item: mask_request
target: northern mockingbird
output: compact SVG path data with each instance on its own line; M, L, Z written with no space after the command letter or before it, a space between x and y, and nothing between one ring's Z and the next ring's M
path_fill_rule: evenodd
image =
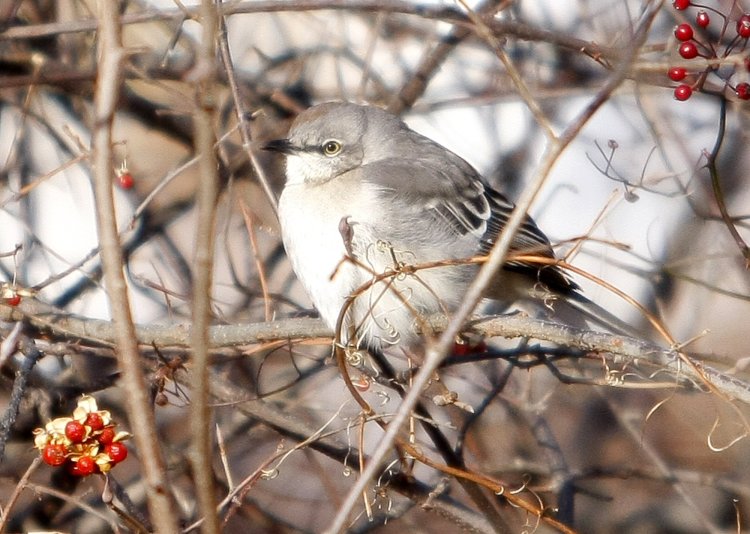
M263 148L286 155L286 184L279 201L279 214L283 241L294 270L324 320L334 329L348 297L354 298L343 318L342 339L379 350L392 345L408 346L418 341L414 323L424 316L456 309L478 268L472 264L452 264L415 270L411 267L446 260L461 260L488 253L515 206L487 183L470 164L446 148L410 129L398 116L372 106L333 102L317 105L297 115L286 139L271 141ZM507 302L542 294L561 296L577 303L590 303L578 293L578 287L558 267L507 261L501 281L490 289L487 297ZM550 242L528 215L512 244L513 251L555 258Z

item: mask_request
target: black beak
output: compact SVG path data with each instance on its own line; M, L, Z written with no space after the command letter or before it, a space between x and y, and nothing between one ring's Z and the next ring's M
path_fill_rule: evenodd
M288 139L279 139L270 141L261 147L265 150L282 153L283 154L290 154L294 152L295 148Z

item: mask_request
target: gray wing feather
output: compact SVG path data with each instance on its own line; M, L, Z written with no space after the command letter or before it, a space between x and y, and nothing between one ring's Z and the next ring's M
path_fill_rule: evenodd
M433 223L444 225L458 237L468 234L475 236L478 242L482 239L486 232L492 215L489 202L485 195L485 188L476 172L472 167L456 156L457 161L443 157L441 162L445 165L436 165L433 161L421 158L409 160L385 159L362 167L363 179L378 188L385 201L398 203L399 209L409 212L424 221L426 216Z
M398 159L384 159L361 167L363 180L377 187L384 201L400 211L404 220L415 221L416 225L405 225L400 231L419 233L416 224L433 234L442 232L447 237L451 235L457 240L471 236L476 239L475 246L471 254L486 254L493 246L497 237L506 224L514 207L513 203L484 182L476 171L464 160L440 147L440 153L436 153L434 158L424 158L424 147L420 147L420 158L408 160ZM531 218L527 215L511 246L512 251L539 255L553 259L555 255L548 239ZM524 262L508 262L505 269L524 273L556 290L567 292L575 290L577 286L557 267L546 267Z

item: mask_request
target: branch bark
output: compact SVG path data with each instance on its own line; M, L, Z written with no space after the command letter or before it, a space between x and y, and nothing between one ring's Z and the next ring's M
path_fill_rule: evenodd
M614 365L652 365L663 370L678 385L681 380L688 380L698 386L703 382L700 374L684 363L684 354L640 339L581 329L528 317L519 314L473 318L464 328L488 338L529 339L552 343L572 349L599 354ZM114 346L116 330L113 322L86 318L69 314L37 301L26 299L17 307L0 305L0 321L23 321L55 338L81 341L101 345ZM209 328L209 344L212 349L230 348L284 340L320 340L327 343L333 334L321 320L310 318L298 318L236 325L214 325ZM192 328L185 324L167 325L135 325L134 338L141 346L176 347L187 347ZM750 406L750 383L691 358L692 362L717 389L730 397ZM427 319L431 332L440 333L447 328L449 319L441 314Z
M128 419L137 445L144 477L149 511L155 529L159 532L177 532L177 522L168 481L158 442L155 422L141 368L141 363L123 270L123 257L116 224L114 199L112 191L113 165L112 142L112 126L122 79L125 52L122 48L117 3L109 0L100 0L98 4L99 26L99 49L97 85L94 104L94 121L92 143L97 228L101 250L101 255L108 300L113 321L113 331L119 367L122 373Z
M199 185L197 189L197 202L198 214L194 268L191 344L194 362L191 375L190 423L191 427L191 458L198 505L204 520L201 527L205 534L217 534L220 530L218 517L215 511L216 503L213 468L211 417L209 402L210 387L209 380L209 327L212 319L211 304L216 200L218 195L218 172L216 156L214 151L215 137L213 130L216 98L215 91L216 72L215 67L216 40L218 24L216 8L211 0L202 0L200 8L200 18L202 33L197 65L188 77L195 85L196 102L194 120L196 152L199 156Z

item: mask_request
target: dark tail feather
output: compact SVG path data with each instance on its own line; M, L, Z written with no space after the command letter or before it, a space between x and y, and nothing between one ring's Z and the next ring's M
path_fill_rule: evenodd
M564 295L561 300L568 306L581 315L588 321L597 326L601 327L614 334L618 334L642 340L647 333L637 329L590 300L578 292L571 292ZM555 316L559 315L556 309ZM558 303L553 306L557 308ZM565 321L566 317L563 317L564 323Z

